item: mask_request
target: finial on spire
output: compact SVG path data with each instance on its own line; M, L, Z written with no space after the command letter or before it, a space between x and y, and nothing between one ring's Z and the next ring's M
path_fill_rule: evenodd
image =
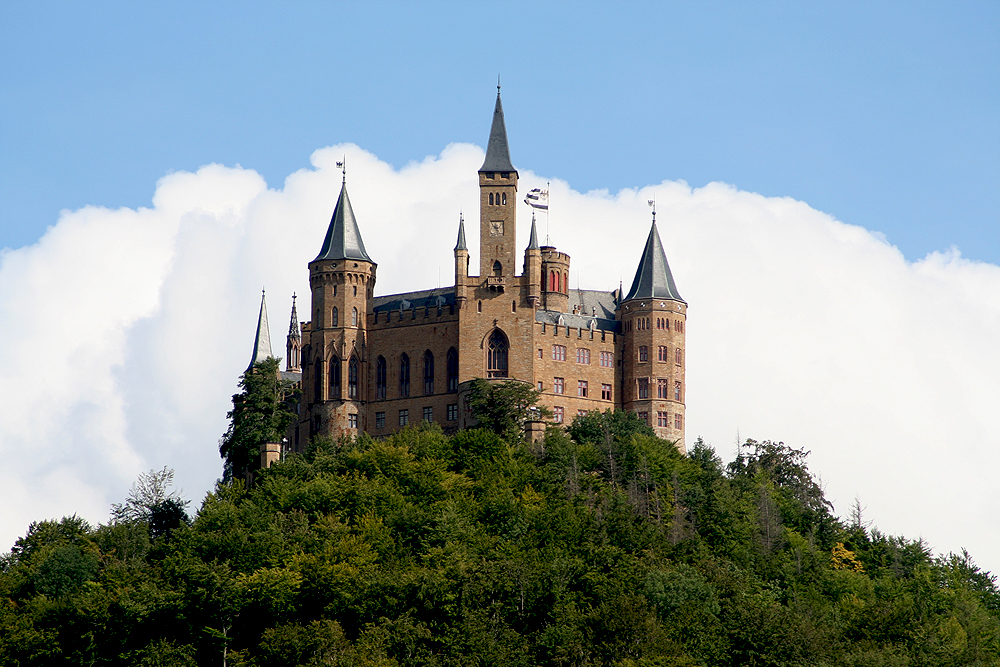
M346 185L346 153L342 160L336 162L336 166L342 169L342 183Z
M654 199L651 199L647 201L648 205L652 208L652 221L654 225L655 223L656 210L655 205L655 196Z
M498 95L499 97L501 87L500 82L500 74L498 71L498 83L497 85Z

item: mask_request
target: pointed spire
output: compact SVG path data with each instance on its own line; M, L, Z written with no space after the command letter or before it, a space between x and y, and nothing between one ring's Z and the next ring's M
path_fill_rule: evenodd
M264 291L262 288L262 297L255 338L252 358L247 370L251 369L255 363L261 362L273 356L272 354Z
M498 84L498 91L485 160L479 172L510 172L515 171L511 163L500 93Z
M300 340L301 336L300 332L300 328L297 317L296 302L296 296L293 291L293 300L290 321L288 336L289 339Z
M345 182L342 187L320 254L312 261L327 260L356 259L374 263L366 252L348 195Z
M660 239L655 221L654 220L630 291L624 300L639 298L661 298L684 302L677 290Z
M532 212L532 219L529 243L526 250L535 250L539 249L539 244L538 244L536 227L534 209Z
M456 247L453 249L456 251L463 250L468 251L465 234L464 220L464 216L460 212L460 221L457 242Z

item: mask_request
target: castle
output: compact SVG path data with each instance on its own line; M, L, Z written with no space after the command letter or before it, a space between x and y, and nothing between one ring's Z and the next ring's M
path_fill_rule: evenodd
M542 393L539 403L552 411L551 420L561 424L594 410L621 409L637 413L661 437L673 441L684 452L686 302L679 296L657 231L655 215L629 293L569 288L570 256L549 245L539 246L534 220L523 255L522 272L517 274L516 212L518 173L511 163L499 86L485 160L478 172L480 193L478 274L471 274L464 220L460 220L454 255L454 286L376 297L376 263L368 254L344 182L318 256L308 264L311 293L310 320L299 325L294 296L286 345L286 378L300 384L299 420L290 429L287 448L300 452L316 434L336 437L366 432L377 437L422 420L436 422L449 432L475 423L466 401L468 383L475 378L528 381ZM252 362L271 356L265 305L262 301Z

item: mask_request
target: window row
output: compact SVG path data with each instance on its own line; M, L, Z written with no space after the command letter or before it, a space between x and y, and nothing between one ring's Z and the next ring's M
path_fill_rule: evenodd
M555 406L553 409L553 420L557 423L563 423L565 420L565 408L561 406ZM577 417L584 417L588 415L589 411L584 409L577 410Z
M665 411L656 411L656 427L669 428L671 425L670 413ZM683 428L683 415L676 412L673 416L673 428L679 430ZM637 414L639 418L648 424L649 422L649 413L644 411L639 411Z
M551 292L568 293L568 274L555 270L550 270L547 271L543 270L541 275L542 283L542 290Z
M341 399L343 395L342 378L342 361L335 355L329 360L328 385L328 399L333 400ZM347 385L347 396L350 400L359 398L359 362L356 356L352 356L348 362ZM323 377L323 370L321 360L317 359L314 364L314 394L317 400L321 400Z
M331 313L331 328L335 328L340 326L339 321L339 311L337 307L333 307ZM359 315L359 311L355 306L351 313L351 327L358 327Z
M435 359L433 353L428 350L423 354L423 395L430 395L435 393ZM410 357L405 353L399 357L398 376L398 397L404 398L410 396ZM447 354L447 393L458 392L458 354L456 348L450 348ZM387 396L387 363L385 357L380 355L376 361L376 389L375 396L376 400L384 400Z
M674 381L671 388L669 379L656 379L656 398L661 399L671 399L677 401L682 401L682 381ZM650 378L645 377L636 379L636 398L641 399L646 399L650 398L651 383Z
M507 205L506 197L506 193L496 193L495 196L492 192L488 194L488 201L489 205Z
M447 404L446 419L449 422L458 421L458 404ZM400 409L398 412L398 425L401 427L410 424L409 409ZM386 427L386 414L383 410L375 413L375 429L383 429ZM427 406L422 408L422 421L431 422L434 420L434 411L432 406Z
M669 351L667 346L657 346L657 360L660 362L669 362ZM647 362L649 359L649 350L648 346L638 346L637 351L637 358L639 362ZM678 366L683 366L683 349L678 347L674 349L674 364Z
M551 358L556 361L565 361L567 357L567 348L565 345L553 344L551 350ZM591 362L591 350L586 348L576 348L576 362L580 364L589 365ZM613 367L614 363L614 357L613 352L603 350L600 354L600 365L603 367ZM538 349L538 359L544 358L542 349Z
M623 326L625 334L637 330L649 330L655 328L661 330L669 330L672 328L679 333L683 333L684 327L684 320L674 320L671 326L671 319L663 318L636 317L625 321Z
M566 383L565 378L555 377L553 380L552 391L556 394L565 394ZM589 381L585 380L578 380L577 389L577 396L586 398L590 396L589 387ZM601 400L612 400L612 384L601 383ZM544 386L542 382L538 382L537 387L539 391L544 391Z

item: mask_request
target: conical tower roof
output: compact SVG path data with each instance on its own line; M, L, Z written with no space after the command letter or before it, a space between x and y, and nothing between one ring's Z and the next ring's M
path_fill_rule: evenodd
M498 91L485 160L479 172L510 172L515 171L511 163L502 105L498 85Z
M532 220L530 234L529 243L526 249L529 250L535 250L539 249L534 212L533 210L532 215Z
M345 182L342 187L322 248L318 256L312 261L327 260L355 259L374 263L366 252L348 195Z
M461 250L468 251L466 240L464 221L464 217L460 216L460 222L456 246L453 250L457 251Z
M300 328L297 317L296 300L296 296L293 292L293 300L290 319L288 337L295 340L300 340L301 337Z
M650 298L669 299L686 303L681 297L678 292L667 261L654 220L634 279L630 290L625 300L641 298Z
M273 356L272 352L266 308L265 297L262 289L262 297L251 362L246 370L250 370L254 364L261 362Z

